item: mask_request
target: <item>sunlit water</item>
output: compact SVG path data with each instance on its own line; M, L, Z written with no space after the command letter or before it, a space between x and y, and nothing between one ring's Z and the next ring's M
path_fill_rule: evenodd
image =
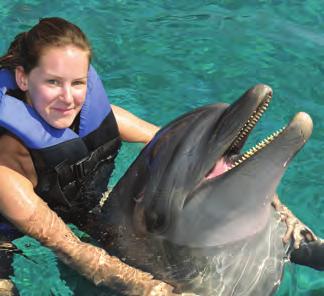
M315 230L318 235L324 237L324 198L322 192L324 181L324 149L324 86L323 82L324 66L324 6L322 0L302 1L280 0L246 1L231 0L225 1L182 0L146 1L127 0L105 1L93 0L47 1L33 0L25 1L1 1L0 2L1 37L0 51L4 52L14 36L37 22L40 17L51 16L62 16L79 25L87 34L92 44L94 52L93 63L101 75L112 102L129 110L149 121L162 125L179 115L198 106L219 101L231 102L250 86L260 82L268 84L274 89L274 100L249 142L253 143L287 123L294 113L301 110L309 113L314 121L314 132L310 141L290 166L278 190L283 201L307 224ZM38 264L28 262L22 258L16 259L15 281L22 295L71 295L73 290L78 295L99 295L99 290L86 283L72 271L56 267L55 258L37 246L27 244L27 249L35 254ZM324 278L322 273L303 267L288 265L278 295L324 295ZM118 168L111 184L115 182L140 150L141 145L125 145L118 159ZM83 289L74 288L82 281Z

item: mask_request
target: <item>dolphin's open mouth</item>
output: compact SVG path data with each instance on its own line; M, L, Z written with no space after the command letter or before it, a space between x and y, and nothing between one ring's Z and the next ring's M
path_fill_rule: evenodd
M215 124L211 124L212 120L203 120L201 125L206 124L205 131L207 140L200 145L207 149L199 149L201 159L206 161L201 166L201 172L194 185L182 200L181 211L174 211L163 231L168 234L170 240L180 245L188 245L196 247L217 246L228 244L251 237L263 230L269 222L271 216L270 205L272 198L289 162L303 146L311 135L313 123L309 115L302 112L297 113L287 126L273 133L255 146L245 152L241 152L242 148L251 132L267 108L272 96L271 88L265 85L258 85L249 90L230 106L226 107L220 116L215 116ZM173 220L176 224L175 228L170 226ZM166 230L168 226L171 230Z
M139 235L152 234L173 244L193 248L206 248L222 246L253 237L267 225L271 216L270 205L272 198L289 162L303 146L312 133L312 120L307 113L298 113L286 127L274 133L246 152L241 151L249 135L267 108L272 98L272 89L265 85L257 85L247 91L237 100L231 104L220 103L201 107L178 118L160 130L137 158L125 175L128 183L119 181L112 194L118 193L118 199L110 201L103 210L108 215L117 203L121 210L108 219L120 221L122 225L127 225Z
M206 180L215 178L223 174L237 166L245 161L253 155L257 153L269 144L282 133L286 129L284 127L276 131L266 138L245 152L241 154L241 151L248 137L255 126L266 110L272 98L272 91L270 91L268 95L260 103L257 107L244 125L239 131L238 134L230 146L226 151L222 157L218 159L212 169L206 174L205 179Z

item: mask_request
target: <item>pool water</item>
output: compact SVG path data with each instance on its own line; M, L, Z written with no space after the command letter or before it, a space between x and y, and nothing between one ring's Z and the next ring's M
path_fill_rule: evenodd
M49 1L32 0L26 1L10 0L0 0L0 18L2 25L2 40L0 44L0 51L4 52L15 35L36 23L40 17L57 16L66 18L80 26L87 34L92 44L94 53L93 63L103 80L112 102L125 108L145 119L161 126L183 113L201 105L217 102L232 102L249 87L259 82L268 84L274 89L274 98L268 111L256 128L249 142L253 143L283 126L298 111L308 112L314 120L314 131L311 139L291 164L278 189L279 195L292 211L320 236L324 238L324 198L323 194L324 144L324 7L322 0L269 0L251 1L226 0L212 1L203 0L151 1L122 0L108 1L91 0ZM33 242L22 240L21 246L36 254L32 263L22 256L15 259L16 272L14 279L22 295L72 295L73 291L77 295L107 295L108 292L93 287L70 270L56 264L56 258ZM276 295L324 295L324 277L322 273L307 268L288 264L282 284ZM110 184L115 183L143 146L137 144L126 144L118 158L118 167ZM83 288L77 291L80 281Z

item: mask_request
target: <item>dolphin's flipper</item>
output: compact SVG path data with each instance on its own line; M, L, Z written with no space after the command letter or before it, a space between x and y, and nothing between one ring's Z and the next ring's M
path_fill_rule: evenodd
M322 271L324 271L324 241L322 240L317 240L310 242L306 243L302 243L300 247L299 248L292 251L290 258L291 262L295 263L296 264L307 266Z

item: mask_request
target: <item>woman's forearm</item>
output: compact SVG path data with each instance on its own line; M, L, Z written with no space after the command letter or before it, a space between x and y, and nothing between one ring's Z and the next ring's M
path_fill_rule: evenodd
M14 225L22 232L36 239L46 246L53 250L63 262L73 268L96 284L106 285L112 288L117 287L124 287L124 293L131 295L152 295L153 292L159 291L160 295L172 295L171 291L172 287L153 278L150 274L144 272L127 265L115 257L111 256L104 250L98 247L82 242L78 238L55 212L51 210L48 206L40 197L36 195L29 180L14 171L0 167L0 212Z
M128 295L172 295L172 287L164 283L154 279L150 274L134 268L124 263L116 257L110 256L105 250L87 243L80 241L67 226L57 215L55 212L51 211L43 201L40 201L34 214L26 221L21 221L19 227L23 232L39 240L41 243L55 251L58 257L66 264L76 270L81 274L97 285L105 285L111 288L118 288L119 292L122 286L122 292Z

